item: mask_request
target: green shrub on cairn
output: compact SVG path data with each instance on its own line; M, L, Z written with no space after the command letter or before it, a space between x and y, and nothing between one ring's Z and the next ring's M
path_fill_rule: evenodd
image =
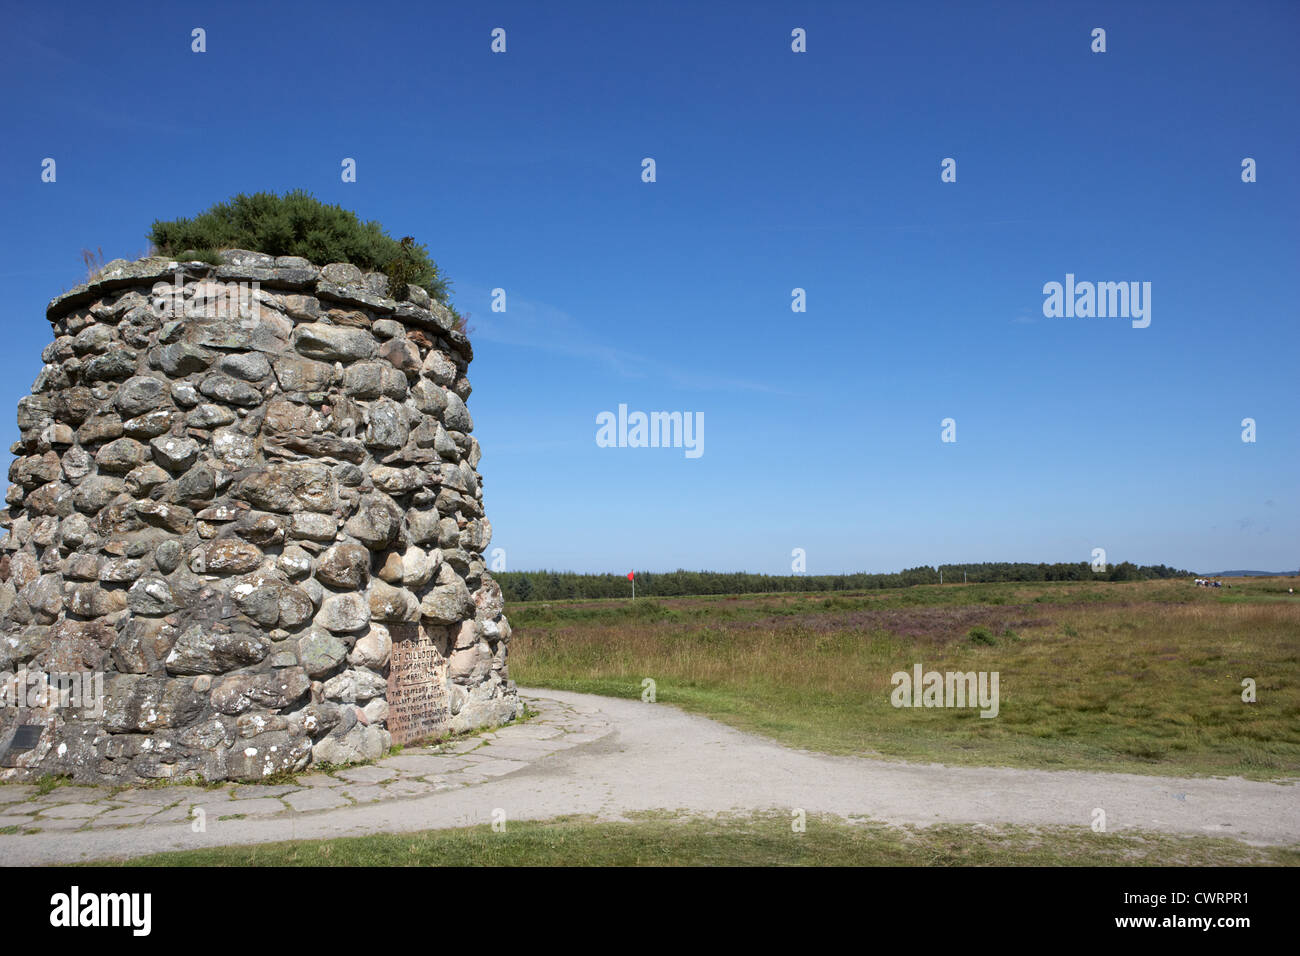
M160 254L215 262L217 250L231 248L252 250L275 256L298 256L320 264L346 261L366 271L384 272L389 278L391 295L402 300L408 283L424 288L434 300L446 306L459 321L460 315L448 300L450 289L425 247L408 236L399 241L389 236L377 221L363 222L354 213L339 206L322 203L307 192L295 189L281 196L271 192L238 195L194 217L154 222L148 237Z

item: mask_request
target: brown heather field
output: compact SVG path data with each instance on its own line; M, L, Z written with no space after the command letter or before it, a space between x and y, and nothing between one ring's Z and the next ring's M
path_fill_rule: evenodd
M1190 580L952 585L874 591L515 604L508 609L512 622L511 673L520 684L638 698L644 677L655 680L657 699L799 747L820 751L961 764L1281 778L1300 774L1300 592L1300 577L1230 579L1225 590L1197 589ZM996 671L1000 674L1000 716L983 720L976 709L892 707L890 675L920 662L925 670ZM1257 703L1242 702L1243 678L1256 681Z

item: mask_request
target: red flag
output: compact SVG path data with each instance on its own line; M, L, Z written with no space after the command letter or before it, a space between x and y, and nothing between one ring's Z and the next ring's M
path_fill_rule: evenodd
M628 580L634 580L634 572L629 572L627 576Z

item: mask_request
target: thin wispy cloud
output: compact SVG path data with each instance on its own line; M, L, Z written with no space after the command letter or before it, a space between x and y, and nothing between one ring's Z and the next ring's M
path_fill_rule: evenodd
M671 362L603 344L578 320L570 314L551 305L510 295L506 312L474 313L470 324L476 328L476 337L514 347L531 348L593 361L628 379L655 379L684 389L711 391L753 392L789 396L794 394L766 383L720 373L707 369L683 369L675 359ZM490 290L464 285L463 301L491 301Z

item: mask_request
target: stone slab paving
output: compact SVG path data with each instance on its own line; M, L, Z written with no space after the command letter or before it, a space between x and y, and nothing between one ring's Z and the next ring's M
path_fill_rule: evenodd
M344 787L335 792L358 804L374 802L389 796L388 792L379 786L369 784Z
M233 790L232 797L236 800L244 800L262 798L271 798L280 797L301 788L294 785L267 786L262 785L246 785L237 787Z
M279 813L284 811L284 803L274 798L259 798L239 801L226 800L206 805L205 811L215 810L218 815L216 819L235 819L247 816L261 816Z
M395 781L382 789L390 796L396 797L421 795L433 792L439 785L446 786L439 778L409 779Z
M91 822L91 826L97 828L139 823L156 814L156 809L145 806L133 806L104 812L95 817Z
M387 782L394 779L398 776L398 771L385 764L382 761L374 765L359 766L338 771L334 776L355 784L375 784Z
M598 739L610 732L609 722L557 700L529 700L537 716L528 721L426 747L409 747L371 764L348 767L325 773L310 771L285 784L228 783L214 786L174 785L129 789L64 785L45 792L33 784L0 784L0 839L58 831L136 829L200 820L205 824L229 820L282 818L289 819L342 808L421 797L482 783L516 772L561 751ZM4 843L0 841L0 863L7 862Z
M283 802L291 809L298 812L307 812L315 810L329 809L348 805L351 801L344 793L342 788L314 788L306 790L297 791L286 794Z

